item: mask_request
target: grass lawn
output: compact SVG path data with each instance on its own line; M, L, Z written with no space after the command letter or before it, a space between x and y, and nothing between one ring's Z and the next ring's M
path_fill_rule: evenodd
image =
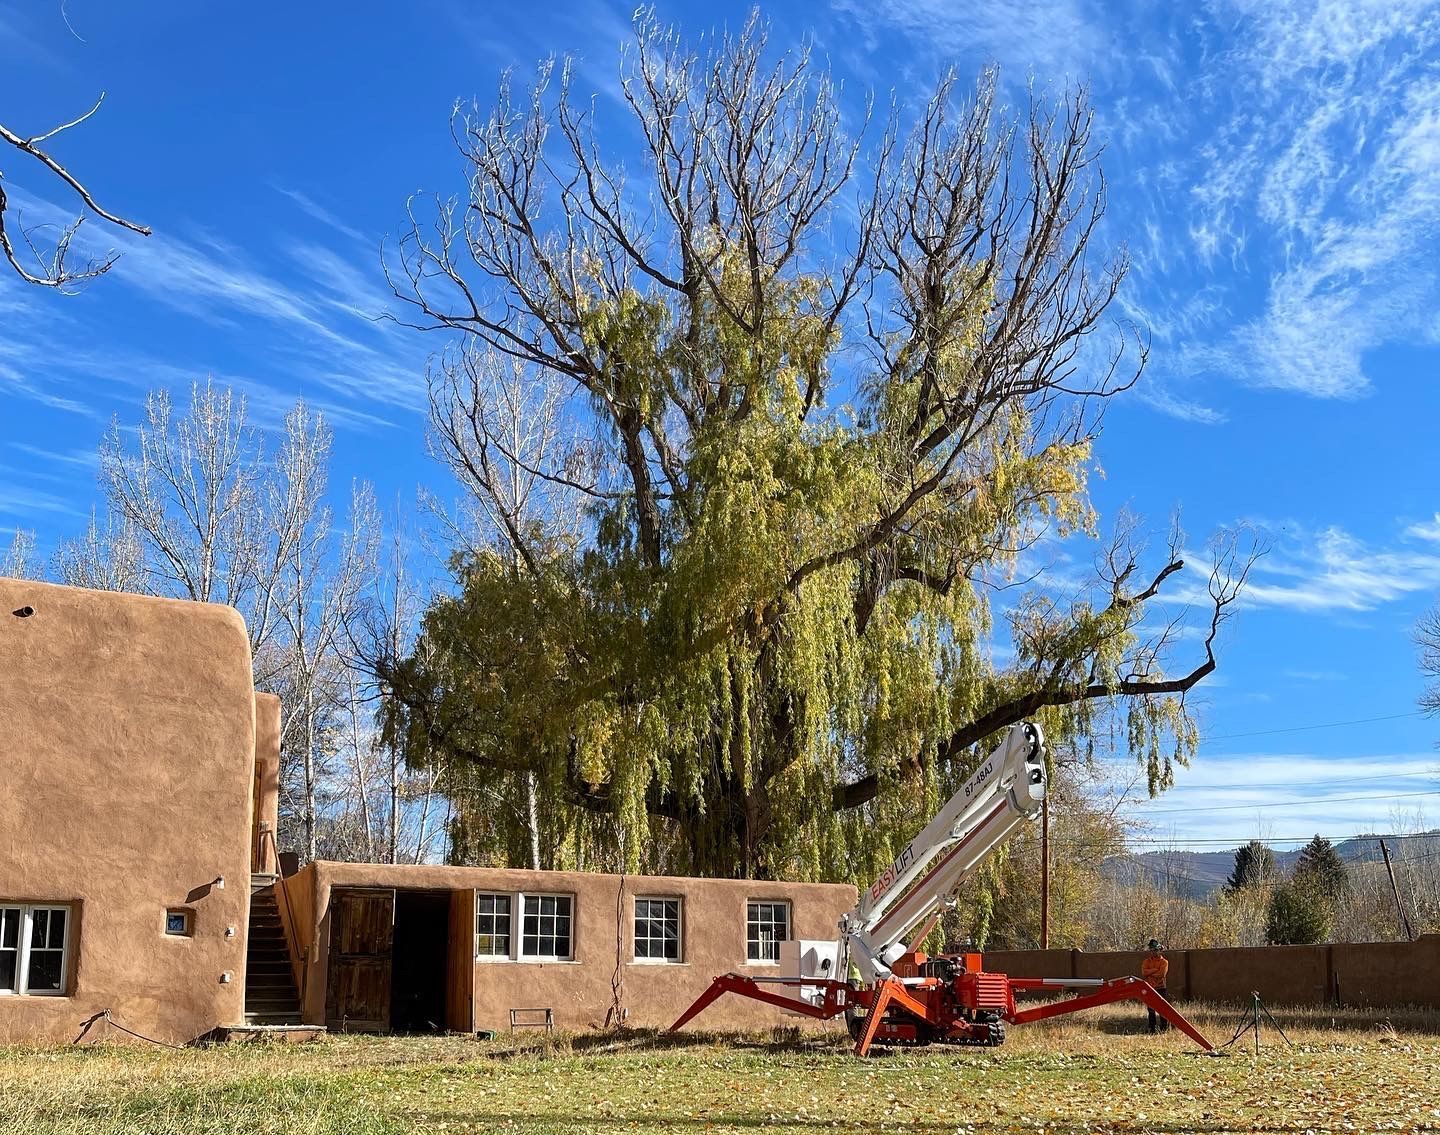
M337 1037L302 1045L252 1044L180 1051L102 1046L45 1051L0 1048L0 1134L304 1133L644 1131L681 1135L774 1128L793 1133L840 1130L933 1133L1048 1132L1440 1131L1440 1014L1379 1016L1276 1013L1297 1047L1293 1051L1268 1027L1258 1059L1248 1042L1217 1058L1203 1056L1180 1035L1145 1036L1135 1009L1112 1009L1062 1023L1016 1027L998 1051L937 1047L855 1059L841 1037L661 1037L642 1033L559 1037L539 1046L463 1039ZM1195 1010L1191 1017L1218 1042L1230 1037L1238 1013Z

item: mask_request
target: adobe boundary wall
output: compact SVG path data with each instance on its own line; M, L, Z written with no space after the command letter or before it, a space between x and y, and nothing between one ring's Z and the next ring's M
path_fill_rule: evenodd
M1347 1006L1393 1007L1410 1006L1440 1008L1440 934L1428 934L1410 942L1342 943L1308 946L1268 946L1165 951L1170 963L1168 989L1171 999L1228 1003L1248 1002L1255 991L1269 1004L1302 1006L1335 1004L1337 979L1340 1002ZM1107 978L1139 974L1144 951L1090 953L1078 950L988 951L983 954L985 969L1018 977Z

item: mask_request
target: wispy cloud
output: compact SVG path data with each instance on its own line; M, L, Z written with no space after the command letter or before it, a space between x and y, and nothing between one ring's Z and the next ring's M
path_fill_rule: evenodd
M1323 683L1345 681L1348 676L1339 671L1328 670L1287 669L1282 672L1283 676L1297 682L1306 683Z
M1302 839L1315 832L1338 838L1391 829L1393 808L1398 805L1440 801L1440 773L1433 753L1410 752L1341 756L1306 753L1227 752L1222 755L1207 753L1202 736L1202 752L1191 768L1178 771L1176 788L1155 801L1136 799L1126 811L1157 832L1173 836L1179 846L1191 840L1239 837Z
M377 319L388 297L370 278L380 279L378 251L348 255L319 242L292 242L283 249L241 250L205 232L171 230L143 240L125 233L82 234L85 241L112 240L121 256L104 283L107 288L127 288L148 301L200 322L231 343L265 342L265 357L255 365L276 375L271 382L255 375L235 381L251 383L257 401L264 402L278 389L329 392L345 405L336 423L370 428L392 410L419 412L423 407L423 371L429 343L418 342L410 332ZM96 385L135 382L148 387L179 371L193 379L220 370L214 358L177 359L171 351L162 359L107 346L101 354L64 330L66 317L17 290L19 285L0 283L0 300L33 317L13 320L19 330L0 343L0 382L38 403L79 413L93 412ZM37 224L64 221L64 211L47 201L22 194L18 197ZM267 250L277 255L284 270L259 262ZM95 242L76 251L94 256L109 248ZM84 399L64 390L67 385L90 391Z
M1359 398L1370 390L1369 356L1385 345L1440 343L1440 261L1433 252L1440 233L1440 84L1432 65L1440 50L1440 0L1216 0L1168 13L1063 0L1020 6L989 0L960 5L938 0L904 0L882 5L833 0L840 16L869 34L900 33L924 56L973 63L988 57L1048 79L1084 77L1093 89L1102 129L1115 144L1106 156L1113 191L1110 235L1131 245L1135 268L1123 304L1155 336L1148 404L1163 413L1190 421L1222 421L1216 384L1237 383L1324 398Z
M878 5L857 0L835 0L834 9L871 36L895 30L924 45L927 52L954 58L975 58L997 61L1021 80L1032 71L1043 78L1079 79L1088 74L1107 41L1099 15L1081 0L1047 0L1023 5L995 2L957 4L950 0L896 0Z
M1226 247L1243 248L1247 263L1265 282L1258 308L1229 326L1215 321L1199 334L1182 337L1161 365L1183 377L1218 377L1325 398L1352 398L1368 392L1367 355L1388 343L1433 341L1433 312L1440 285L1432 241L1440 231L1440 86L1427 66L1440 44L1440 5L1433 0L1371 3L1329 0L1279 4L1242 0L1218 0L1209 7L1209 20L1224 29L1224 42L1200 68L1200 89L1208 92L1191 121L1199 143L1182 176L1195 212L1188 226L1196 268L1207 266Z
M1336 525L1312 532L1291 525L1280 537L1274 538L1270 553L1255 564L1242 596L1244 605L1280 608L1306 613L1366 612L1415 595L1428 595L1440 588L1440 547L1423 537L1426 525L1404 527L1392 544L1369 544ZM1211 570L1203 555L1187 556L1191 589L1199 595L1198 581Z
M328 209L300 190L286 187L277 184L272 186L277 192L291 200L307 215L325 225L337 233L357 243L370 243L369 239L357 229L345 222Z

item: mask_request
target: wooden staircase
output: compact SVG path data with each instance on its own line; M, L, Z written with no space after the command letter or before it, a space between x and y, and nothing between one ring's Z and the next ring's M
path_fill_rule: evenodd
M297 1026L301 1024L301 1008L289 951L277 902L274 875L254 875L252 881L245 991L245 1024L260 1026Z

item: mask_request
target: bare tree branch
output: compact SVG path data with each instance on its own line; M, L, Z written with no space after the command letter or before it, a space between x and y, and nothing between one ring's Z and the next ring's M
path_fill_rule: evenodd
M116 254L112 253L77 269L68 268L66 259L84 216L62 229L48 257L42 254L34 243L32 232L21 228L19 233L36 260L36 271L29 270L19 259L7 228L5 215L9 202L4 186L0 183L0 251L17 274L28 283L62 289L105 273L115 262ZM23 137L0 122L0 139L35 161L61 180L77 195L90 213L108 223L144 236L151 236L151 230L101 207L84 184L40 146L64 132L85 122L99 110L106 96L103 91L94 105L82 115L37 135Z

